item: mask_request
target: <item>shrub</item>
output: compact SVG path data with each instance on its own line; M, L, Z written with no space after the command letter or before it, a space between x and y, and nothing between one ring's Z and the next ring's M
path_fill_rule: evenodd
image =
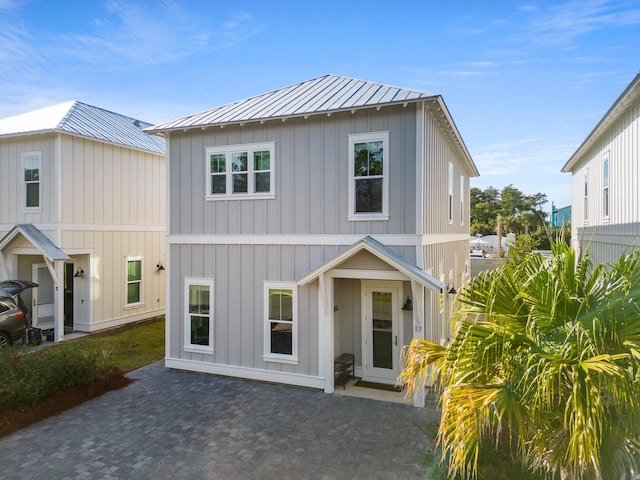
M0 352L0 408L15 408L22 409L34 406L47 397L71 386L85 385L107 376L106 352L97 349L91 352L83 351L74 344L64 344L57 348L50 348L27 354L22 354L5 349Z

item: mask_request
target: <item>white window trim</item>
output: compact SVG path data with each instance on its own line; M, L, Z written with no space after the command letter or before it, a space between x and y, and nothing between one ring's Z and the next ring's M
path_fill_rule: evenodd
M185 352L198 353L214 353L214 313L215 309L214 298L214 279L208 278L196 278L188 277L184 279L183 315L184 331L184 342L183 349ZM209 345L195 345L190 343L191 335L191 314L188 309L189 295L189 287L193 285L204 286L209 286Z
M124 308L126 309L138 307L144 305L144 261L143 256L139 255L133 255L131 256L126 256L124 264L125 266L124 277L125 283L124 294L125 304ZM140 293L140 301L132 303L128 303L128 287L129 283L128 276L128 263L131 261L140 261L141 263Z
M608 223L610 215L610 210L611 206L610 199L610 172L611 164L609 160L609 151L603 157L603 196L602 200L603 204L603 217L604 223ZM606 169L607 173L606 178L604 170L605 163L607 167ZM605 178L607 183L605 185Z
M21 177L22 191L22 210L30 212L37 212L42 210L42 151L32 151L30 152L23 152L21 155L21 163L22 169L20 173ZM24 178L26 158L37 155L39 164L39 178L37 183L39 184L38 195L38 207L27 207L27 189L26 187L27 183ZM28 182L32 184L37 182Z
M349 175L348 207L349 209L348 220L353 221L369 221L388 220L389 216L389 131L382 131L378 132L373 132L348 135ZM383 141L383 172L382 213L355 213L355 204L354 147L356 143L371 142L374 141Z
M205 188L207 201L229 200L264 199L275 199L275 142L263 142L255 143L205 147ZM251 193L255 187L255 172L253 166L253 152L264 150L270 150L270 192ZM248 193L233 193L232 187L233 185L232 179L233 173L231 169L231 153L247 152L248 156ZM224 153L226 156L226 194L212 194L211 187L210 155Z
M263 297L264 338L264 354L263 359L267 362L274 362L292 364L298 365L298 303L297 282L265 281L263 285L264 292ZM269 289L287 289L292 290L293 299L292 306L292 355L277 354L271 353L271 334L269 314Z
M453 197L454 167L453 163L449 162L448 171L448 221L451 225L453 222L453 209L454 211L453 202Z
M465 201L464 203L465 195L465 189L464 187L465 183L465 179L464 175L460 175L460 225L464 227L465 211Z
M589 192L589 171L590 170L586 169L583 176L583 215L584 225L588 225L588 210L589 204L588 206L589 198L588 194Z

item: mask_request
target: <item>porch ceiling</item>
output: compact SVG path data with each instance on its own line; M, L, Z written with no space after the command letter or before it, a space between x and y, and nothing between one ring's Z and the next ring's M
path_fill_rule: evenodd
M441 291L445 286L444 284L390 249L370 236L367 236L343 250L333 257L310 271L297 280L299 285L305 285L311 283L324 273L338 267L347 260L353 257L363 251L367 251L386 263L412 280L417 282L427 288L436 291Z

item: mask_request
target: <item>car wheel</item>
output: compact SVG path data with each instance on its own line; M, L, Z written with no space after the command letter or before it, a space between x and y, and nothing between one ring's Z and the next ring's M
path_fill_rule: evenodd
M10 346L11 344L11 342L9 336L4 333L0 333L0 349L2 349Z

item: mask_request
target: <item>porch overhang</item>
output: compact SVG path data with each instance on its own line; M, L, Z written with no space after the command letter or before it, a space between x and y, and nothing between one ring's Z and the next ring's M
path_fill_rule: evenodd
M370 236L366 236L308 272L297 280L298 285L306 285L317 279L323 274L337 267L347 260L363 251L367 251L406 276L411 280L414 281L428 289L435 291L441 291L445 288L444 284L415 265L410 262L405 258L397 254L386 246Z
M53 262L57 260L69 260L70 258L66 253L55 245L45 234L32 224L16 224L0 241L0 253L4 252L7 246L20 235L24 236L48 261Z

